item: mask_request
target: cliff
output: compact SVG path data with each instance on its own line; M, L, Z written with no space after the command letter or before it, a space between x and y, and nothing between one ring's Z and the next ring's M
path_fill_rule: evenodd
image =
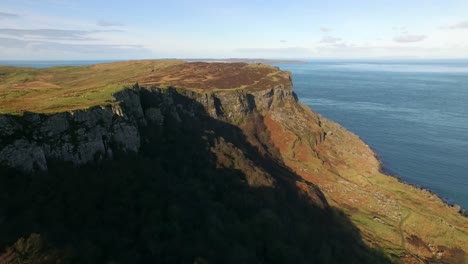
M142 109L137 94L127 90L116 95L117 98L125 96L125 105L131 106L127 112L123 111L119 105L114 106L96 107L88 109L49 115L25 112L23 116L5 115L0 115L0 143L3 147L0 153L0 161L11 167L17 168L26 172L47 171L47 162L52 160L67 161L76 165L80 165L106 158L112 158L113 148L117 147L123 151L138 152L140 145L138 126L139 122L144 122Z
M198 88L183 89L165 88L157 88L161 83L155 84L145 79L141 80L148 88L140 88L138 84L113 94L116 102L110 105L92 106L86 109L79 109L55 114L26 112L21 115L4 114L0 116L0 143L2 147L0 154L0 162L26 172L47 171L47 161L53 160L70 162L77 166L111 157L114 150L137 153L140 149L140 130L150 124L162 125L167 114L179 120L179 111L193 115L201 114L194 107L194 103L199 103L203 108L203 112L214 118L232 123L238 123L254 112L267 112L272 108L280 107L285 104L293 104L297 101L292 92L292 86L287 73L281 73L284 79L273 84L267 89L259 89L243 84L242 74L236 73L245 64L234 64L229 67L217 67L231 70L237 75L229 76L223 72L217 74L223 78L212 84L207 83L207 87L203 92ZM251 78L256 87L268 87L265 80L260 77L269 73L256 73ZM171 75L172 70L179 75L181 68L177 66L169 72L157 73L177 84L179 84ZM187 64L190 68L184 70L194 75L195 69L204 71L203 66L213 64ZM209 86L224 83L230 85L220 89ZM200 80L195 80L195 84L189 83L191 87L202 84ZM176 102L181 96L186 97L182 102ZM179 82L189 77L182 75ZM149 78L161 78L152 74ZM273 70L263 66L259 69ZM257 78L266 83L258 83ZM244 86L240 88L230 88L234 86ZM178 87L188 85L184 83ZM224 77L230 80L225 82Z
M84 177L86 171L94 175L96 169L107 175L117 167L122 179L132 175L160 175L164 180L147 192L169 193L166 205L153 205L152 210L166 208L180 193L159 190L161 183L172 185L189 184L187 194L204 197L207 208L220 199L221 203L206 212L210 223L217 227L219 219L229 222L224 214L217 214L220 206L228 211L237 208L239 202L254 212L262 212L260 220L278 230L276 239L290 241L296 248L268 243L258 246L234 247L244 261L265 261L271 252L283 252L285 259L278 256L276 260L304 262L312 260L323 262L350 260L357 263L394 262L418 263L422 261L446 263L465 263L468 241L468 221L432 194L401 183L396 179L381 173L379 162L370 148L357 137L338 125L322 117L300 103L293 92L290 74L273 67L257 64L194 63L138 61L62 69L73 73L74 80L62 79L60 69L40 70L27 69L28 80L15 81L19 70L3 69L0 97L2 104L0 119L0 160L9 175L35 175L41 177L55 177L74 169L75 177ZM201 248L185 260L199 263L226 260ZM3 259L13 258L18 247L18 232L0 240L7 249ZM244 233L238 238L229 231L235 224L218 228L222 231L204 230L232 241L251 241ZM206 198L209 193L222 191L238 197L235 203L228 198ZM235 212L235 219L250 219L245 208ZM21 229L21 234L46 233L37 228ZM154 251L159 246L153 245L147 259L162 259ZM38 243L38 235L23 238L23 243ZM6 223L25 217L18 213L10 218L5 212ZM240 194L255 198L259 204L243 201ZM37 87L37 91L24 94L20 89ZM113 81L100 84L103 75ZM249 224L242 232L255 232ZM49 103L43 104L44 94L51 98ZM383 250L386 256L374 252L372 248ZM63 256L53 249L46 254ZM89 85L89 78L96 78L96 85ZM314 242L301 244L316 235ZM165 237L164 244L163 248L172 242ZM64 101L64 92L72 98ZM79 79L84 73L92 77ZM159 173L147 171L149 166ZM175 231L171 229L167 235L173 236ZM22 99L30 104L18 104ZM297 226L286 232L289 225ZM49 234L48 241L56 241ZM164 175L177 175L166 179ZM265 238L272 234L261 233ZM238 190L233 193L225 189Z

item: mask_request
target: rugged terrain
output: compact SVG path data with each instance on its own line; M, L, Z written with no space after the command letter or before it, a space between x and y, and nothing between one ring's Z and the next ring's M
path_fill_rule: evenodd
M4 250L0 260L7 263L37 259L43 262L113 262L118 263L154 261L207 263L226 262L272 262L373 263L385 262L428 263L466 263L468 248L468 220L458 214L459 208L448 206L430 192L407 185L381 172L379 162L372 150L356 136L299 103L293 91L290 73L263 64L227 63L186 63L179 61L133 61L80 67L59 67L47 69L0 67L0 157L1 169L0 246Z

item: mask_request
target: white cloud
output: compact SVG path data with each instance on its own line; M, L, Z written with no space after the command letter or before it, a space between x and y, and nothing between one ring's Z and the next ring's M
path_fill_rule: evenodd
M431 34L424 43L420 42L417 42L411 45L404 45L388 40L369 42L343 42L324 45L319 45L315 47L313 56L320 58L377 58L375 59L392 58L412 59L421 58L459 58L464 56L460 54L468 54L468 41L462 41L460 38L456 45L453 43L447 43L442 40L447 39L447 34L441 34L442 35Z
M148 47L137 42L133 43L120 33L125 32L118 30L96 30L56 29L52 28L34 29L0 28L0 57L5 58L19 59L30 58L63 58L63 56L67 56L71 58L93 58L97 57L102 58L122 57L131 58L143 58L152 56L152 52Z
M18 37L25 38L42 38L47 39L54 38L52 39L75 40L88 40L93 39L87 36L92 33L92 31L76 30L49 29L22 29L4 28L0 28L0 34L3 35Z
M11 38L6 38L0 37L0 47L9 48L20 48L26 47L28 43L27 41Z
M406 27L404 27L400 26L402 27L397 26L392 28L392 29L396 31L405 32L406 32L407 28L406 30Z
M114 22L103 20L99 20L97 23L98 26L103 27L113 27L124 26L124 24L118 22Z
M235 52L248 53L266 53L264 52L273 53L296 53L309 51L310 50L304 47L288 47L286 48L246 48L236 49Z
M337 43L342 41L342 39L340 38L330 36L327 36L323 37L320 41L320 43L327 43L332 44Z
M75 30L53 29L24 29L4 28L0 28L0 35L20 38L28 40L42 39L43 40L69 40L80 41L97 40L89 35L100 33L111 32L123 32L119 30Z
M302 58L309 57L312 52L312 50L308 48L304 47L291 47L279 48L273 47L271 48L246 48L234 49L233 52L239 56L246 57L244 56L251 57L274 58Z
M5 12L0 12L0 19L18 18L21 17L17 14Z
M108 44L96 44L88 43L84 44L68 43L62 43L46 41L29 41L11 38L0 38L0 45L4 58L23 59L32 56L39 58L52 58L56 57L60 58L63 54L75 58L83 58L83 56L90 58L98 56L101 58L113 58L117 53L120 58L126 57L131 58L146 57L151 56L152 52L142 45L130 45Z
M451 29L468 29L468 20L464 21L463 21L459 23L446 27L444 28Z
M37 50L58 50L63 51L86 52L111 52L117 50L137 50L144 51L145 47L141 45L130 45L108 44L84 44L62 43L47 41L29 41L11 38L0 38L0 47L4 47L8 48L15 47L31 47Z
M332 31L332 29L327 27L321 27L320 30L322 32L328 32Z
M422 41L428 37L425 35L418 35L406 34L404 35L397 36L393 39L395 42L404 43L418 42Z

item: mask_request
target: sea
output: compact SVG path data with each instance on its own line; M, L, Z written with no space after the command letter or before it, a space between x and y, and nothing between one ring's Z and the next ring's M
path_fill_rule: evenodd
M338 123L356 134L378 154L386 172L398 177L404 182L428 189L437 194L448 203L460 205L463 209L468 209L468 60L372 61L340 61L315 61L302 64L282 64L277 66L292 73L294 88L300 101L325 117Z
M380 158L386 172L400 178L404 182L430 190L450 204L457 204L468 210L468 60L325 60L321 61L313 60L305 63L289 64L274 64L282 69L291 71L295 91L300 101L325 117L339 123L347 129L353 132L374 149ZM89 65L106 61L0 61L0 65L7 65L42 68L57 66Z

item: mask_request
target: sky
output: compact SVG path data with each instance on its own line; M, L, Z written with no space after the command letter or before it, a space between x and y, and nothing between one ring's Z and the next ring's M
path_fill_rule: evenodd
M0 60L112 60L178 58L252 58L287 59L400 59L468 58L468 0L268 0L196 0L154 0L114 1L84 0L77 1L65 0L0 0Z

